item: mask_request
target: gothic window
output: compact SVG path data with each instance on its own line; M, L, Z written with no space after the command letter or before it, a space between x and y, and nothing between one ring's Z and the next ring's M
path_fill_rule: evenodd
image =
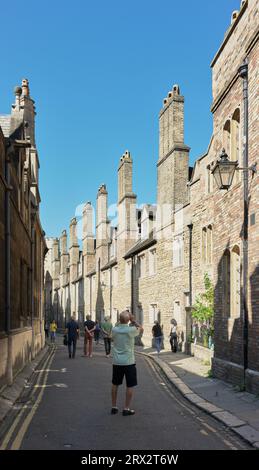
M139 278L143 278L145 275L146 264L145 255L142 255L138 257L138 276Z
M173 266L175 267L179 267L183 265L184 263L184 256L183 249L184 251L183 237L180 237L173 241Z
M131 279L131 260L127 260L125 266L125 277L126 283L130 283Z
M207 230L205 226L202 230L202 259L203 263L206 263L207 259L206 258L206 253L207 249L206 251L207 239Z
M232 251L231 254L231 310L231 316L237 319L240 315L240 298L241 294L240 289L241 289L240 276L240 250L238 246L235 246Z
M231 126L231 160L240 162L240 108L236 109L232 117ZM234 178L234 183L237 183L240 179L240 172L236 170Z
M203 227L202 232L202 262L205 264L212 264L212 226L210 225L207 227Z
M229 119L225 124L223 130L223 146L225 150L229 157L230 157L231 149L230 142L231 124Z
M207 263L210 264L212 263L212 227L210 224L207 229Z
M223 256L222 261L222 276L223 296L223 314L227 316L230 316L230 254L229 250L226 250Z
M154 249L149 251L149 274L151 275L155 275L156 273L156 250Z
M213 163L212 163L207 166L207 193L209 194L213 192L213 175L211 171L213 167Z
M151 325L152 323L153 325L154 321L158 320L158 308L157 304L150 304L149 309L149 321Z

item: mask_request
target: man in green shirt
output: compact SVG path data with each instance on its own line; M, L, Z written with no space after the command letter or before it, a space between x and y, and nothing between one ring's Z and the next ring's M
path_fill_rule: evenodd
M101 330L103 335L104 343L105 347L106 357L110 357L111 347L111 340L112 328L113 326L110 320L110 317L106 317L105 316L104 321L101 325Z
M118 414L118 409L116 405L117 399L118 386L122 384L124 376L126 377L126 391L125 406L122 413L124 417L135 414L134 410L130 409L130 405L133 395L133 387L137 385L137 374L135 361L134 348L135 337L141 332L143 332L143 327L135 322L132 315L127 311L123 311L120 315L120 323L112 329L113 347L113 365L112 388L112 405L111 414ZM131 326L128 325L129 321L131 321Z

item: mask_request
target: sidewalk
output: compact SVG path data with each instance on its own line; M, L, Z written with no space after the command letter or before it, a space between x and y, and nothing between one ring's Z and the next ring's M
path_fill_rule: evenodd
M210 365L205 365L201 360L181 353L173 353L169 350L163 350L158 357L154 349L148 348L136 347L136 352L146 355L152 359L163 371L169 380L182 394L185 398L229 427L236 433L259 450L259 397L247 392L240 392L232 385L217 379L209 377Z
M18 400L31 376L37 367L43 362L49 351L49 344L46 344L44 348L40 351L34 359L26 365L23 369L15 378L11 386L6 386L0 390L0 426L9 412L13 407Z

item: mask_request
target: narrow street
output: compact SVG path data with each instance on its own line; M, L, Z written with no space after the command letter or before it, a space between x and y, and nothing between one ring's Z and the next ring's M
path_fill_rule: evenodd
M188 403L165 379L150 361L138 355L137 360L139 385L135 392L133 407L136 411L136 416L124 417L120 414L110 415L111 359L105 358L103 344L96 345L93 359L82 357L83 349L83 339L78 342L77 358L68 360L66 348L60 342L53 348L40 369L35 371L31 381L27 386L16 408L6 421L0 442L0 449L55 449L59 450L72 449L132 450L137 449L177 450L188 449L250 449L250 447L214 419ZM125 389L123 385L119 391L119 407L122 409Z

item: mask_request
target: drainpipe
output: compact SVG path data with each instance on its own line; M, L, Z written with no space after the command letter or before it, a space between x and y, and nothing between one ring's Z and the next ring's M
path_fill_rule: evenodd
M189 307L186 307L186 343L185 349L188 354L192 351L190 351L191 346L189 342L188 343L188 338L192 333L192 299L193 295L192 280L192 260L193 256L192 254L193 248L192 250L193 229L193 225L191 222L188 226L189 232L189 283Z
M112 269L110 266L110 281L109 279L110 285L110 317L112 320Z
M133 312L134 306L134 256L132 256L131 259L131 313L135 313Z
M35 225L34 227L35 219L35 214L34 210L31 216L31 319L32 337L31 354L31 358L32 360L35 356L34 351L34 326L33 322L34 318L34 278L35 272L34 274L35 254Z
M10 227L10 191L13 189L10 185L10 154L12 150L12 146L9 142L6 150L5 167L5 179L6 183L5 200L5 330L8 336L8 342L7 365L7 384L11 385L13 381L12 354L12 348L11 325L11 315L10 306L11 302L10 285L11 281L10 277L11 263L11 243L10 236L11 238Z
M189 300L190 308L192 308L192 239L193 229L193 225L192 223L188 225L189 233Z
M92 276L90 276L90 312L89 312L91 316L92 314Z
M248 188L248 120L248 62L246 58L239 70L239 74L243 81L243 105L244 111L243 134L243 188L244 210L243 235L243 307L242 311L243 329L243 354L244 376L244 388L246 384L246 370L248 367L248 308L247 304L248 278L248 207L249 203Z

